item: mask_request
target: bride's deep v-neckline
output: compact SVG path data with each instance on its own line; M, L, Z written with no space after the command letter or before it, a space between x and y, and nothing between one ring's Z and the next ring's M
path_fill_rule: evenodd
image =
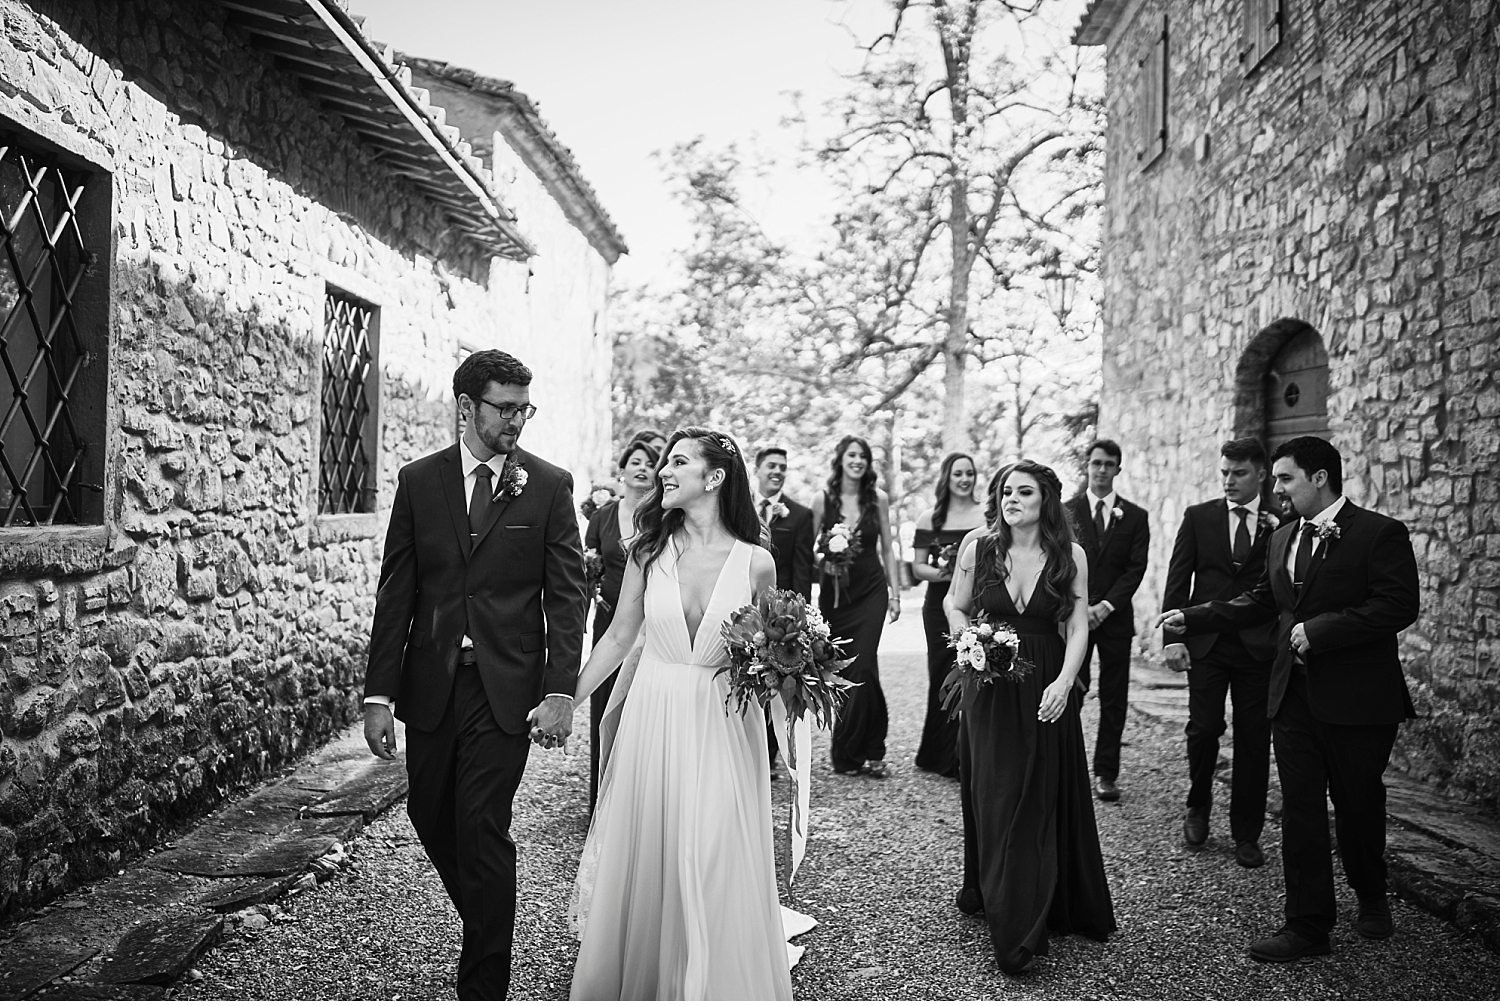
M678 589L678 607L681 617L681 622L687 637L689 653L695 652L697 632L701 630L703 620L712 606L717 596L725 571L733 558L736 549L741 543L737 540L733 542L714 579L713 584L699 616L697 627L689 625L687 600L683 595L683 584L679 569L680 559L685 549L680 546L673 561L673 570Z

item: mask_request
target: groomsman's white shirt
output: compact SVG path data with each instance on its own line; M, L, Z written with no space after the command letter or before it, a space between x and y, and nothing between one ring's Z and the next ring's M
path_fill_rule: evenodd
M1300 536L1305 533L1312 533L1309 525L1331 522L1340 511L1347 501L1347 497L1340 495L1331 505L1310 520L1303 519L1298 529L1297 536L1288 550L1286 560L1286 570L1290 578L1295 579L1295 562L1297 549L1300 544ZM1326 543L1315 538L1312 555L1316 556Z
M1235 512L1236 507L1243 506L1248 512L1245 521L1252 545L1257 538L1259 531L1259 521L1260 495L1245 504L1236 504L1226 500L1228 508L1228 523L1230 547L1232 552L1239 524L1239 516Z
M1089 490L1085 490L1088 503L1090 521L1094 516L1098 502L1102 501L1104 505L1103 516L1104 524L1106 531L1114 521L1114 516L1112 512L1118 503L1118 494L1112 490L1105 498L1097 497Z

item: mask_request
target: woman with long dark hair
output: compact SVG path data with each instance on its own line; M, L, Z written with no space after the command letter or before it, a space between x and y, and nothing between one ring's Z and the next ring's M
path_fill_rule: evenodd
M617 470L622 495L596 510L589 520L584 539L585 548L597 553L602 563L602 571L593 623L592 642L596 645L613 620L627 564L627 550L636 533L635 511L654 486L658 451L642 440L634 440L619 456ZM597 796L600 740L600 723L616 677L612 674L591 696L590 759L589 805L592 810Z
M923 730L915 761L916 767L952 778L958 777L958 723L940 704L941 686L953 667L954 651L946 639L948 625L942 602L949 589L959 544L968 532L984 524L983 505L976 496L978 472L973 456L956 451L943 458L936 483L934 507L918 516L913 543L912 572L917 579L928 583L921 615L926 639L929 690Z
M963 690L960 746L964 849L963 883L956 900L960 911L985 917L999 968L1008 974L1021 973L1048 949L1048 932L1079 933L1103 941L1116 926L1097 833L1080 717L1082 694L1075 684L1087 647L1087 558L1074 541L1063 511L1061 482L1049 467L1025 459L1001 471L995 503L999 518L991 528L971 533L962 545L952 586L945 603L951 632L961 631L975 613L1012 626L1018 635L1017 657L1032 668L1018 681L1000 679Z
M607 715L619 714L612 748L603 763L597 806L579 867L571 915L581 942L571 990L573 998L606 1000L791 999L791 982L776 885L765 720L759 706L726 707L728 654L720 630L730 614L775 585L775 561L761 544L762 527L752 500L747 467L737 444L724 433L691 426L672 433L657 472L657 484L636 512L636 530L613 622L595 646L577 684L576 707L622 662L638 633L644 633L644 652L632 678L619 680Z
M849 691L836 720L831 743L831 762L836 773L886 778L890 775L885 762L888 710L880 684L877 652L886 618L893 622L900 616L899 586L890 538L889 502L885 492L877 488L871 449L863 438L851 435L841 438L832 458L832 471L824 492L813 501L814 526L819 529L820 569L819 605L835 637L851 640L844 648L854 661L841 673L859 686ZM841 526L848 536L834 534Z

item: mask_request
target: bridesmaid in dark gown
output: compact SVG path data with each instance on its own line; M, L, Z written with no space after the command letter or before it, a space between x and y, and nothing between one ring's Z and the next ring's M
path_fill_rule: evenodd
M592 640L596 645L612 622L623 580L626 563L626 549L635 532L634 509L653 489L659 452L643 441L634 439L620 456L617 468L623 496L597 509L589 519L584 540L585 548L595 550L603 560L603 572L598 598L604 603L595 605ZM591 697L591 723L589 807L592 813L598 787L600 738L599 724L616 679L613 673Z
M1050 468L1028 460L1006 468L999 477L1000 522L966 537L946 605L952 629L961 629L978 610L1010 624L1019 634L1019 655L1034 667L1021 682L997 681L965 692L960 743L965 875L956 903L967 914L984 914L999 967L1009 975L1022 972L1048 950L1048 933L1077 933L1102 941L1117 928L1097 834L1080 718L1082 693L1074 684L1085 654L1087 635L1087 559L1073 541L1062 509L1062 485Z
M926 640L929 687L923 731L915 760L916 767L955 779L958 774L958 722L940 703L940 688L953 666L954 652L946 640L948 625L942 602L949 589L958 546L968 532L983 523L983 506L976 497L977 468L971 455L951 452L942 462L936 486L934 507L918 517L914 536L912 570L915 577L928 583L921 615Z
M866 440L847 435L838 443L827 488L812 504L821 547L824 531L842 522L855 532L857 543L853 561L841 577L829 572L820 554L819 605L835 637L851 640L843 649L855 659L841 674L860 686L849 691L835 723L831 743L831 760L836 773L886 779L890 774L885 762L888 710L880 684L877 652L886 618L894 622L900 615L899 587L889 532L889 505L886 493L876 487L872 453Z

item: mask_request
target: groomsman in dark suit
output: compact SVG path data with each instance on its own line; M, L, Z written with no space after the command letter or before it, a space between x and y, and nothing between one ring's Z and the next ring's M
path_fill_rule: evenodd
M1264 624L1231 631L1188 636L1164 629L1164 657L1170 669L1189 674L1189 721L1186 728L1189 783L1182 835L1189 846L1200 847L1207 841L1219 740L1225 730L1225 699L1233 696L1233 764L1229 819L1236 860L1242 867L1255 868L1265 864L1259 841L1263 828L1269 777L1270 723L1267 704L1274 640L1271 625ZM1224 496L1187 507L1172 552L1164 590L1163 610L1236 597L1258 583L1265 569L1269 534L1281 522L1264 492L1267 469L1266 451L1254 437L1224 442L1219 463Z
M1342 463L1337 449L1318 437L1298 437L1283 444L1273 453L1274 492L1302 519L1286 522L1270 539L1265 573L1255 587L1236 598L1163 613L1157 624L1188 635L1231 631L1263 622L1275 622L1276 640L1268 703L1283 801L1283 858L1286 889L1285 924L1275 935L1250 944L1249 955L1260 961L1287 962L1330 952L1329 936L1337 916L1327 802L1332 799L1340 859L1360 905L1355 930L1366 939L1385 939L1394 932L1386 894L1384 773L1400 722L1414 715L1399 656L1397 634L1416 620L1420 609L1417 568L1407 528L1401 522L1354 505L1342 493Z
M814 571L814 547L815 539L812 510L788 498L782 491L788 468L788 452L780 446L769 446L757 451L755 472L758 486L757 512L770 531L772 552L776 567L778 588L797 592L810 602Z
M1116 494L1113 483L1121 470L1122 450L1114 440L1100 439L1091 444L1087 457L1087 488L1069 501L1067 511L1077 539L1086 551L1089 566L1088 603L1089 644L1079 678L1085 691L1088 687L1090 663L1096 648L1099 656L1099 724L1093 758L1096 797L1111 802L1119 800L1117 780L1123 731L1127 713L1131 642L1135 631L1132 599L1141 582L1147 565L1150 528L1146 511Z
M570 733L587 604L584 567L570 473L518 447L522 430L535 411L528 394L532 373L519 360L497 349L471 354L456 370L452 384L465 425L459 443L409 463L398 474L378 587L365 680L365 736L373 754L386 759L396 756L393 711L406 723L409 816L463 923L457 974L458 998L500 1000L508 993L516 902L517 854L510 833L512 805L533 740L545 747L559 747Z
M815 535L812 510L784 495L783 489L788 467L788 453L784 447L768 446L757 451L755 473L758 487L757 512L761 520L768 528L771 540L770 550L775 562L777 588L796 592L810 603L814 571L814 553ZM774 776L779 746L768 719L767 734L770 760Z

